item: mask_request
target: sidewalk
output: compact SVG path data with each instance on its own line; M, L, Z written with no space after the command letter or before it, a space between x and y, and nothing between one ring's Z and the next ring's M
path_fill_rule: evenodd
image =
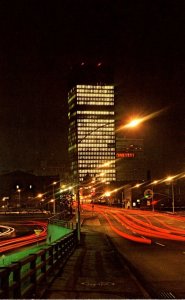
M96 230L100 225L98 217L90 215L86 215L86 217L83 221L83 225L81 228L81 242L69 259L58 277L54 280L53 284L49 287L44 296L47 299L144 299L148 298L128 269L119 259L115 250L111 246L105 234L101 233Z

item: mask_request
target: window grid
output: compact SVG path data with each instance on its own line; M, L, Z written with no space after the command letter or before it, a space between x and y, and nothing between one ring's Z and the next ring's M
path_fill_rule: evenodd
M71 156L75 157L75 151L77 151L78 157L78 170L80 182L87 173L93 176L99 174L103 171L98 169L103 164L111 160L112 162L111 166L107 168L103 178L106 182L115 180L115 126L113 118L114 116L114 86L102 86L82 85L78 85L69 92L68 97L69 107L74 109L73 113L69 114L69 119L76 119L75 127L68 138L71 142ZM80 109L75 111L75 105L85 105L86 109ZM92 106L104 106L104 109L98 110L97 107L95 111ZM72 146L77 142L77 148ZM77 165L73 165L74 171ZM105 108L109 106L109 111ZM113 108L110 110L111 105Z

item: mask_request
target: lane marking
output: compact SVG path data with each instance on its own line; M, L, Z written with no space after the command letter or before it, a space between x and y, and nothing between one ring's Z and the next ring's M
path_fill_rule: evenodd
M113 282L92 282L88 281L86 282L82 282L81 285L90 286L90 287L103 286L113 286L116 284Z
M165 246L166 245L156 242L155 241L156 244L161 246Z

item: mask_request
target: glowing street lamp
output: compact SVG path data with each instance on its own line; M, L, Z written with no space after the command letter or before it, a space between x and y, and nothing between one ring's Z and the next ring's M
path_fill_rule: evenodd
M140 183L137 184L133 187L138 188L143 184L138 184Z
M140 118L136 118L132 120L127 124L123 126L122 126L117 130L121 130L123 128L129 128L136 127L142 123L147 121L156 117L163 112L164 112L165 109L161 109L163 110L156 111L147 115L144 116Z
M40 202L39 203L39 207L41 204L41 202L44 202L43 196L45 196L41 193L38 193L40 194L37 194L37 198L39 198ZM36 205L38 206L38 202Z
M40 193L36 196L39 198L42 198L43 196L44 195Z
M55 199L51 199L50 202L51 203L53 203L53 215L55 212Z
M107 191L106 193L105 191L105 196L108 197L110 197L111 193Z
M110 195L111 197L111 192L110 191L106 191L104 194L105 197L107 198L108 204L109 205L111 206Z
M142 119L133 119L133 120L129 122L129 123L125 125L125 128L129 128L136 127L141 123L142 123Z

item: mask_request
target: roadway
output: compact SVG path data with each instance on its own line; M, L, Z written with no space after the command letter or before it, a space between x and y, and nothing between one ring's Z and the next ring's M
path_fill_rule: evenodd
M14 251L24 246L24 247L33 244L37 243L41 241L45 241L46 240L47 232L47 223L39 221L26 221L28 222L23 221L19 221L11 225L14 226L16 232L16 227L22 227L22 232L24 227L28 228L33 227L33 233L25 235L26 236L15 237L7 239L7 235L5 240L3 235L3 240L0 240L0 253L5 253L10 251ZM11 228L13 227L8 227Z
M47 225L48 221L45 215L31 214L33 215L23 214L18 214L5 214L0 215L0 222L1 220L0 229L0 255L5 253L14 251L14 252L20 248L32 245L33 244L37 244L38 242L42 242L46 240L47 234Z
M185 299L185 216L154 212L150 211L134 210L129 210L98 205L84 205L81 212L83 218L83 213L90 211L92 215L96 215L99 220L99 226L95 226L94 230L104 233L108 236L110 241L127 263L137 278L148 292L154 298L171 298ZM0 252L5 252L5 247L11 247L7 250L15 249L15 244L8 241L2 241ZM43 229L40 238L45 238L46 232L45 224L41 222L35 226ZM33 243L36 235L31 233L30 236L25 238L25 242ZM31 222L24 219L24 227L31 226ZM15 219L13 224L18 223L22 227L23 223ZM18 248L20 246L19 242L24 243L23 236L17 243ZM11 242L16 242L13 238ZM36 224L34 220L32 224Z
M83 210L91 210L92 214L96 214L98 217L101 225L97 230L105 231L112 243L127 262L129 266L146 290L155 298L172 298L185 299L185 217L171 214L137 210L130 210L120 209L95 205L92 211L91 205L84 205Z

